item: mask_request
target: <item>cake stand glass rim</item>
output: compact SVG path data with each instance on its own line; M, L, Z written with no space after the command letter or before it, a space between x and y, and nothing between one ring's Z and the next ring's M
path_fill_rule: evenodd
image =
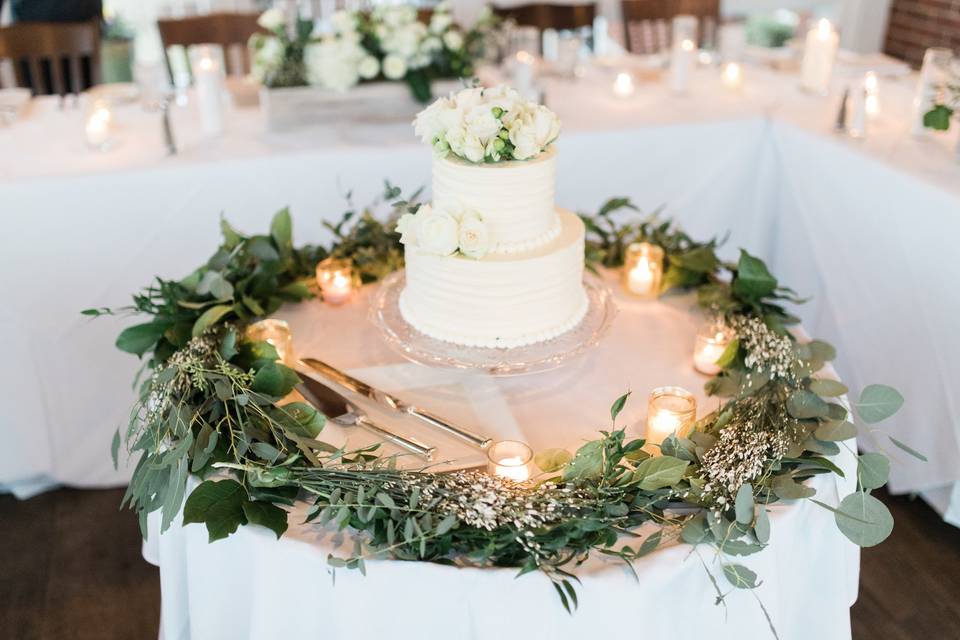
M559 336L542 342L511 348L467 347L429 337L414 329L399 313L398 301L405 284L405 276L402 270L390 275L382 281L371 299L369 317L389 345L410 361L428 366L464 370L474 370L497 376L512 376L533 374L555 369L575 359L598 344L612 323L617 311L611 291L598 276L585 272L583 282L588 304L587 312L579 324Z

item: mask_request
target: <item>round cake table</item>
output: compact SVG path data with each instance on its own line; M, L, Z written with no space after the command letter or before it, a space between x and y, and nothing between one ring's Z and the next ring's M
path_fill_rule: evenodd
M779 503L771 507L771 544L760 553L736 559L756 572L763 583L753 592L733 589L724 581L712 549L679 545L665 546L634 564L639 582L619 560L595 554L574 570L581 580L578 611L568 615L545 577L535 573L518 578L514 569L476 569L417 562L369 561L366 574L327 566L328 553L350 551L350 537L315 524L303 524L305 504L291 510L288 532L278 541L269 529L245 526L227 539L210 544L203 525L182 526L179 518L160 536L158 512L153 512L143 557L160 567L162 592L161 640L345 638L494 639L516 638L553 640L629 632L640 637L681 639L773 637L770 623L784 640L814 637L825 640L850 638L849 608L857 597L859 550L838 531L831 512L809 501ZM705 377L692 370L692 342L701 317L691 296L669 296L654 303L632 299L608 276L620 312L599 346L560 369L527 377L495 378L478 373L433 369L406 362L385 344L366 316L371 287L363 289L345 306L333 307L314 301L283 309L278 315L290 323L298 356L317 357L453 421L496 438L526 440L535 450L561 446L573 450L609 425L610 402L629 389L635 393L619 418L631 434L640 435L648 391L662 385L680 385L697 394L700 416L718 406L702 392ZM483 460L475 451L408 418L394 418L361 401L374 419L394 430L436 444L441 459ZM846 479L831 475L813 478L819 500L834 506L854 489L855 460L844 447L835 461L846 473ZM345 431L329 424L320 437L334 443L364 444L372 439L363 431ZM706 569L716 575L719 587L729 594L719 606ZM769 624L756 598L762 602L770 616Z

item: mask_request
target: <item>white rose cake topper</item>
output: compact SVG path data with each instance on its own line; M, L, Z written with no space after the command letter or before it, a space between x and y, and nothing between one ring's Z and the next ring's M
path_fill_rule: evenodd
M414 124L416 134L440 155L451 154L473 163L532 159L545 151L559 136L560 122L557 116L545 106L523 100L516 90L501 85L493 88L467 88L446 98L441 98L417 115Z
M433 208L429 203L420 206L415 214L404 214L398 221L396 231L401 234L401 243L419 248L421 252L441 256L451 256L458 253L464 256L477 259L482 258L489 250L489 233L480 214L473 212L455 212Z

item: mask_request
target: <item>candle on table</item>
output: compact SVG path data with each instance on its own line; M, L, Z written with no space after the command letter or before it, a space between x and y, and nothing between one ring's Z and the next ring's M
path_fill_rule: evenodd
M628 72L621 72L617 74L616 79L613 85L613 94L619 97L628 97L634 94L635 89L632 77Z
M533 87L534 69L536 60L534 56L525 50L521 50L516 53L514 58L511 71L513 88L517 90L521 95L525 95L529 94Z
M677 93L681 93L686 91L689 83L689 77L693 70L696 61L695 44L693 40L689 39L683 39L675 44L671 55L670 72L670 88Z
M852 88L851 101L851 113L850 120L847 130L849 136L856 139L862 138L866 135L867 107L867 91L863 83L855 83Z
M925 114L934 106L940 93L940 88L949 79L949 70L953 60L953 52L949 48L935 47L926 50L923 60L915 96L913 101L912 120L912 134L916 136L926 135L928 131L923 122Z
M254 341L268 342L276 349L280 361L291 366L295 361L291 331L287 322L277 319L269 318L249 325L245 333L247 338Z
M826 94L828 89L834 62L839 43L839 37L829 20L821 19L814 28L809 31L806 37L804 53L801 66L801 87L811 92L819 94Z
M90 106L85 124L85 141L91 148L102 151L106 150L112 145L113 117L109 103L103 100L97 100Z
M864 88L866 96L865 106L866 116L873 118L880 114L878 75L873 71L868 71L864 77Z
M353 287L353 280L352 265L349 260L328 258L317 265L316 276L323 300L328 303L334 305L342 304L350 298Z
M224 94L224 81L219 61L215 57L215 51L211 45L198 46L196 62L194 66L194 80L201 120L201 128L204 135L209 136L215 136L221 134L223 130L224 112L223 100Z
M518 482L524 482L530 478L530 463L533 457L533 452L527 444L517 441L500 441L493 444L488 450L488 470L491 474Z
M715 375L722 370L717 363L734 337L732 333L726 326L718 322L712 322L706 324L698 331L695 342L693 358L695 370L708 375Z
M632 294L645 298L655 298L659 293L663 271L663 249L656 245L646 242L632 243L628 248L623 271L624 287Z
M659 445L669 436L675 434L684 435L696 418L696 400L690 392L680 387L667 386L654 389L649 396L644 449L651 453L659 452Z
M727 88L735 90L742 90L743 80L742 68L740 64L735 62L729 62L724 65L722 72L722 84Z

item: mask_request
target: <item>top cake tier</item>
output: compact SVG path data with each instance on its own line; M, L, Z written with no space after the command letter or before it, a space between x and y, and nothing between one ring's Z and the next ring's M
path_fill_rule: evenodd
M552 145L532 160L479 164L468 163L451 155L444 157L434 157L432 169L433 207L454 212L476 212L482 217L490 233L493 253L513 253L527 251L547 243L556 237L560 227L555 205L555 179L556 149Z

